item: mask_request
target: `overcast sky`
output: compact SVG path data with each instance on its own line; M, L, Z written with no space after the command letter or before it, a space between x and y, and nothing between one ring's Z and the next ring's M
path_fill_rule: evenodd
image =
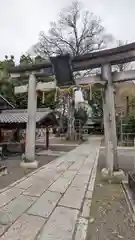
M9 55L13 54L17 60L21 54L26 52L30 47L32 45L38 41L38 35L41 30L47 31L49 27L49 22L52 20L56 20L59 12L62 8L70 4L73 0L0 0L0 59L3 59L5 55ZM82 0L86 8L90 11L101 17L103 24L106 29L108 33L112 33L116 39L128 40L130 42L135 41L135 0Z

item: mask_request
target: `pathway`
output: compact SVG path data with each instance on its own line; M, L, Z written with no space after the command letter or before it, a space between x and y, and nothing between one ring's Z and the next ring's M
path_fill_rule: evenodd
M8 188L1 190L0 197L0 232L1 240L45 240L83 240L85 239L91 202L92 193L94 186L98 156L101 139L92 137L86 142L70 152L69 152L46 165L13 184L11 184Z

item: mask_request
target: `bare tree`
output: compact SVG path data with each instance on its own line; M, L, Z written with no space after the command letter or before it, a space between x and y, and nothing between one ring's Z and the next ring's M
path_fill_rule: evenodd
M84 54L90 53L97 50L105 48L108 41L112 41L112 36L105 33L105 29L102 25L100 18L89 12L85 10L80 2L74 1L71 5L64 9L60 12L58 20L50 23L50 28L48 34L44 32L40 32L39 41L34 47L35 52L43 57L49 57L53 55L56 55L68 53L73 57ZM72 108L70 112L72 116L69 116L68 119L71 119L73 116L74 109ZM71 124L70 120L68 126L71 131ZM90 73L85 71L86 72L81 74L86 75ZM81 77L80 73L75 73L75 78L77 74Z
M98 50L105 47L107 41L112 41L112 36L105 34L104 26L102 26L100 18L99 18L92 13L83 9L81 3L75 0L70 6L64 9L60 13L59 18L57 22L50 22L50 29L47 35L45 32L40 32L39 38L39 42L34 46L34 50L39 54L50 57L50 56L58 54L70 53L73 57L82 54L89 53L93 51Z
M122 64L124 63L119 63L118 65L114 66L115 71L122 72L120 71L124 71L132 67L131 64L132 63L126 63ZM128 42L129 41L125 41L119 40L116 42L116 46L118 47L126 45Z

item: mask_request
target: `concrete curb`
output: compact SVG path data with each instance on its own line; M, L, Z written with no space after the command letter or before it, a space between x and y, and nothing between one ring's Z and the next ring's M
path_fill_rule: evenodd
M130 212L131 212L133 220L135 221L135 201L133 200L132 193L128 186L128 182L126 181L122 181L122 184L121 182L123 190L126 201Z
M127 147L121 146L117 146L117 149L120 150L135 150L135 147ZM105 146L100 146L100 149L105 149Z
M76 224L75 231L73 239L76 240L86 240L87 236L87 231L89 223L90 209L91 209L92 197L94 190L96 175L97 171L98 159L99 155L99 151L98 149L96 156L95 162L94 162L93 166L89 180L87 189L85 194L83 203L82 207L82 211L81 211Z

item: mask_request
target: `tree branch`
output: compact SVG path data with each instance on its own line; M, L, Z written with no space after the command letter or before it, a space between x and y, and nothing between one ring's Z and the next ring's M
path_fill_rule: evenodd
M60 14L57 22L51 22L49 31L47 36L44 32L40 33L39 40L35 47L39 54L46 55L50 57L53 54L59 54L68 53L72 56L76 56L82 54L89 53L93 51L101 48L106 45L105 37L104 28L101 23L100 19L92 13L85 11L81 8L81 4L77 1L75 1L67 8L62 10Z

